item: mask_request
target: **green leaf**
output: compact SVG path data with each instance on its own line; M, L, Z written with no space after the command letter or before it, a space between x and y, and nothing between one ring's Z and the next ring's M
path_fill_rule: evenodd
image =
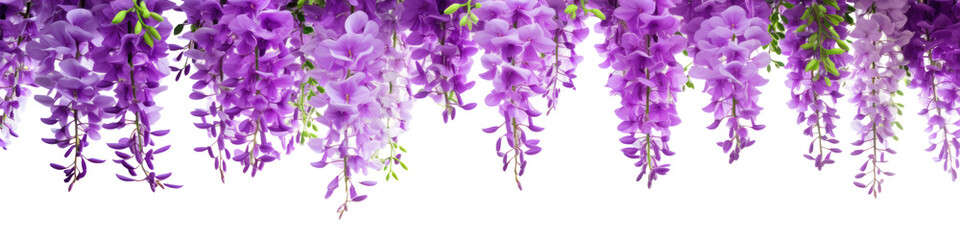
M691 89L695 89L695 84L694 86L693 82L688 79L688 80L685 84L685 86Z
M903 96L904 94L901 90L897 90L895 93L898 95Z
M828 58L824 58L823 61L827 71L835 76L839 76L839 73L835 66L835 63L831 60Z
M900 122L896 121L892 122L901 130L905 130L904 129L901 124Z
M159 22L160 22L164 21L163 17L159 14L152 12L150 13L150 17Z
M122 10L115 15L112 21L113 24L118 24L122 22L126 16L127 12L126 10Z
M807 43L806 43L802 45L801 46L802 49L807 50L812 49L814 46L813 42L809 42Z
M842 22L845 20L841 16L833 14L830 14L826 15L827 18L833 26L838 26L840 22Z
M847 52L842 49L836 48L833 49L829 49L824 52L828 55L838 55Z
M825 82L827 86L831 86L832 84L831 80L828 78L824 78Z
M891 137L896 141L900 140L899 139L895 134L894 136Z
M839 41L840 39L840 37L838 33L836 32L834 28L828 28L830 32L834 39L835 39Z
M815 59L812 59L810 62L809 61L805 67L805 71L812 71L816 70L819 66L819 61Z
M595 16L601 20L605 20L606 18L604 13L598 9L591 9L591 11Z
M467 16L463 16L463 18L462 16L459 22L460 26L467 26L468 21L469 23L469 18Z
M399 163L401 167L405 170L408 170L407 166L401 161Z
M177 24L179 25L175 26L174 31L174 35L178 35L182 32L184 25L185 24Z
M803 13L800 19L803 20L807 20L809 17L811 13L812 8L807 8Z
M457 10L463 6L463 4L453 4L444 10L444 14L452 14L457 11ZM466 24L461 24L461 26L465 25Z
M161 38L161 37L158 31L154 28L150 26L146 26L147 32L149 34L155 39L160 40Z
M149 35L144 35L144 37L143 39L145 43L152 48L154 45L154 43L152 37Z
M398 147L402 152L406 153L407 152L404 147L398 145Z
M391 172L392 177L396 180L399 180L396 174L394 173L396 172Z
M850 50L846 43L843 41L837 41L837 45L842 49L845 51L849 51Z
M836 0L825 0L824 2L828 5L832 7L838 11L844 10L838 6L838 5Z
M683 50L682 53L684 56L688 56L688 54L687 50Z
M792 3L783 1L782 4L784 6L788 9L790 9L794 7L794 3L793 5Z
M575 4L570 4L565 8L564 13L568 14L572 14L574 12L579 9Z
M305 34L309 34L315 31L314 30L312 27L308 26L304 26L303 30L301 31Z
M134 29L134 33L136 34L140 34L142 31L142 27L143 29L142 23L139 21L137 21L137 22Z
M805 23L804 25L800 25L795 31L797 33L799 33L805 31L805 30L807 26Z

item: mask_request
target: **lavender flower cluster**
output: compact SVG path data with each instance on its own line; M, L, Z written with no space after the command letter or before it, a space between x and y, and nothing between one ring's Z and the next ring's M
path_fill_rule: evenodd
M342 2L327 2L323 8L305 9L307 24L321 30L304 44L315 47L302 49L315 65L315 70L308 72L321 94L311 97L308 102L312 109L323 114L310 119L323 126L325 133L321 138L310 139L307 144L314 151L322 155L319 160L310 164L317 168L324 168L330 163L341 170L328 184L325 198L331 197L337 189L344 189L344 202L337 210L341 217L348 209L348 203L364 201L368 196L357 193L357 185L374 186L378 182L371 180L363 180L361 175L368 175L370 171L387 170L386 179L398 179L391 166L399 165L405 169L400 152L406 152L397 142L399 134L406 130L406 122L411 119L410 111L413 98L411 87L413 80L402 76L411 63L406 57L410 52L398 41L406 37L400 28L401 19L390 16L399 8L396 1L365 0L348 3ZM353 12L347 15L342 12Z
M853 143L856 147L866 144L865 148L853 151L852 155L867 154L867 158L859 169L860 173L855 175L855 179L863 179L854 182L855 186L868 189L867 193L876 196L882 190L883 176L894 176L893 172L882 170L878 164L887 162L886 153L896 153L887 146L890 138L897 139L894 130L895 126L902 130L902 126L896 120L896 116L902 115L902 104L894 102L894 96L904 94L900 89L900 80L906 76L906 70L901 67L905 62L900 50L913 37L913 32L904 29L907 19L906 12L909 6L905 2L893 1L861 0L853 2L857 9L866 9L856 18L857 25L849 35L857 39L852 45L854 55L851 90L854 94L849 100L857 105L858 112L853 121L861 138Z
M765 29L770 24L767 18L758 17L768 11L765 4L754 6L745 6L733 5L725 6L721 3L711 2L700 5L690 4L684 7L690 8L685 12L704 14L713 17L706 18L692 18L682 29L688 31L696 29L692 34L692 46L687 50L694 60L690 73L691 77L706 80L703 91L710 94L711 102L702 110L714 114L714 121L707 129L715 129L726 119L725 127L729 128L728 139L717 143L725 152L729 152L729 163L738 160L741 150L756 143L749 136L749 129L762 130L766 125L756 124L756 117L762 109L757 103L760 92L757 88L769 82L759 74L759 70L770 65L770 57L768 53L761 50L761 46L769 44L772 39ZM749 122L749 127L740 121ZM700 26L691 27L695 24Z
M398 14L400 29L411 31L402 41L410 51L410 58L414 61L414 65L409 70L411 84L424 87L413 95L419 99L429 97L441 105L444 109L441 114L445 122L456 117L456 109L470 110L476 107L477 103L465 103L460 95L473 87L477 83L466 78L473 64L473 56L479 51L471 37L472 26L461 25L459 19L468 18L471 11L476 5L466 1L450 1L410 0L403 2Z
M285 149L292 149L295 139L291 134L296 126L288 120L294 115L295 110L290 101L297 89L295 85L297 72L302 70L287 45L289 39L295 28L293 15L280 3L262 0L229 1L197 0L187 0L184 8L192 31L183 35L191 42L186 53L197 70L189 78L196 80L189 98L197 100L209 99L209 108L192 110L191 115L201 118L194 126L204 130L214 139L211 144L194 148L198 152L206 152L214 161L214 168L220 172L222 182L228 159L237 162L252 176L263 169L266 163L279 159Z
M839 116L835 107L838 98L844 96L839 91L842 81L850 74L843 68L850 59L849 48L844 40L847 36L847 21L843 16L849 9L845 0L818 0L816 1L790 1L795 7L782 11L782 17L787 23L787 35L779 42L783 52L788 58L786 66L790 71L785 82L791 90L791 99L787 104L790 108L798 111L797 124L805 123L804 135L814 137L804 157L813 161L818 170L822 169L825 165L835 163L832 154L842 152L841 149L828 145L840 143L835 137L836 120Z
M674 152L670 150L668 143L670 139L670 128L681 123L676 109L677 93L681 91L685 78L683 66L678 63L674 56L682 51L688 45L685 36L673 34L679 30L680 22L667 11L676 6L670 1L638 0L624 0L616 2L591 1L590 5L609 16L606 20L600 22L595 29L605 35L605 41L595 47L605 60L600 67L612 68L607 85L613 94L620 96L622 105L614 112L622 121L617 128L620 132L628 134L619 140L629 146L621 150L630 159L638 159L634 166L641 168L641 172L635 180L640 181L646 174L648 188L652 186L652 182L669 171L670 164L662 164L662 155L673 156Z
M927 1L923 2L911 2L906 14L907 20L903 29L914 33L908 44L903 47L903 55L912 76L907 86L920 90L920 101L922 108L919 113L927 118L930 145L925 151L938 151L938 155L934 158L934 162L942 162L943 170L949 173L954 182L957 178L957 170L960 166L960 140L958 142L960 122L956 113L959 91L956 68L960 62L956 57L960 46L956 25L960 20L960 6L950 1Z
M26 44L34 39L38 33L36 21L31 21L33 2L21 0L10 1L0 2L0 148L7 149L11 137L17 137L16 124L20 119L18 115L21 106L31 94L29 87L35 87L34 80L34 73L31 69L35 69L36 63L26 55L25 48Z
M119 130L128 125L134 126L129 136L105 145L115 150L114 162L122 165L130 176L116 174L121 181L146 182L153 191L157 188L177 188L181 186L164 182L172 173L156 173L153 163L155 156L168 150L170 145L156 148L153 138L166 135L170 130L155 130L151 127L159 118L160 107L156 106L152 97L165 89L159 82L169 71L166 65L166 52L168 47L162 39L168 38L171 27L159 13L174 7L174 3L163 0L143 0L139 1L84 1L39 7L35 13L41 27L35 41L28 43L26 49L28 55L39 63L36 72L36 84L48 90L46 94L39 94L34 97L39 103L50 108L52 115L40 120L46 124L55 126L53 138L43 138L44 142L66 149L64 157L74 156L72 163L66 166L55 163L50 164L54 169L63 171L70 189L88 173L87 163L102 163L106 160L85 156L83 150L90 146L90 140L100 140L102 129ZM108 94L111 89L115 94Z

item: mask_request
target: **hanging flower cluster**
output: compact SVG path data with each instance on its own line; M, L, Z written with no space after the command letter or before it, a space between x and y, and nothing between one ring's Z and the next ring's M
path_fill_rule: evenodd
M857 187L869 188L867 193L876 196L882 190L883 176L893 176L893 172L882 170L878 164L887 162L886 153L896 153L887 146L890 138L897 139L894 132L894 125L902 130L902 126L896 120L896 116L902 115L901 104L894 102L893 96L904 94L899 89L901 80L906 76L906 70L900 67L904 65L903 57L899 52L901 47L909 42L914 33L903 29L907 21L906 12L908 8L905 2L865 0L853 2L857 9L867 9L860 13L856 21L857 25L849 35L857 39L852 45L854 55L852 77L853 83L851 87L853 94L850 101L857 105L858 111L854 121L854 125L859 125L858 134L860 138L852 144L856 146L864 146L865 148L853 151L852 156L866 153L867 157L855 178L862 179L854 182Z
M622 121L616 129L627 134L619 140L630 147L621 149L627 157L639 160L634 164L642 170L635 180L640 181L646 173L648 189L658 177L667 173L670 165L661 163L662 155L674 155L668 144L670 137L670 128L681 123L676 109L677 93L681 91L685 79L683 67L678 64L674 56L682 51L687 44L686 37L673 34L679 30L679 22L667 10L675 6L670 1L638 0L625 0L612 4L602 1L593 1L589 3L604 13L609 18L599 23L598 30L605 34L605 41L596 47L601 56L606 59L600 66L614 70L607 83L613 94L620 96L622 106L614 112Z
M957 52L960 48L960 41L956 33L956 24L960 22L960 7L951 1L925 1L923 2L910 2L909 9L906 14L908 20L904 25L904 29L914 33L909 43L903 46L903 54L913 78L909 80L908 86L920 90L920 102L923 107L919 113L928 119L928 126L925 130L930 133L929 138L931 145L925 151L939 151L933 161L942 162L943 170L949 173L952 180L957 181L957 168L960 168L960 161L957 156L960 152L960 131L957 131L960 126L960 120L957 116L958 87L956 67L960 62L957 57Z
M691 77L706 80L703 91L711 94L711 102L702 110L714 114L714 122L706 128L715 129L726 119L725 125L729 128L728 139L717 143L725 152L729 152L729 163L739 159L741 150L756 143L748 135L749 129L760 130L766 126L756 124L756 118L762 108L757 105L760 92L757 88L764 85L769 81L758 74L758 70L768 66L770 62L769 53L761 51L760 47L770 43L772 39L765 29L770 24L766 18L758 17L758 13L751 5L750 14L740 6L733 5L718 13L706 13L714 16L699 22L699 27L693 28L688 26L683 29L698 29L692 35L692 46L687 52L693 56L694 65L690 70ZM719 9L723 7L716 3L709 9ZM695 9L701 6L692 5L691 8Z
M789 58L786 66L790 71L787 77L786 84L791 90L792 99L787 103L789 107L799 112L797 123L803 123L807 125L803 133L814 138L809 145L808 154L803 155L808 159L814 161L814 166L821 170L826 164L834 164L833 153L840 153L841 149L829 145L840 143L835 137L836 120L839 116L834 105L843 94L839 92L842 80L850 74L842 68L850 60L849 49L845 41L847 34L846 27L848 23L844 16L848 8L845 0L819 0L815 1L792 1L793 7L782 12L782 20L786 22L787 34L780 42L783 53Z
M123 181L147 183L151 190L182 187L166 182L172 175L155 167L158 156L172 148L155 141L171 131L156 128L163 105L154 98L168 88L163 79L175 70L175 82L185 77L192 86L191 99L202 101L202 108L186 110L196 117L194 125L208 134L209 142L193 149L209 157L224 183L228 160L236 163L253 176L300 145L306 145L317 154L310 164L317 169L332 165L337 172L327 185L325 199L343 191L343 202L337 210L342 218L350 203L367 199L357 188L376 185L375 177L398 180L396 168L407 169L398 137L407 130L414 100L428 98L441 105L443 122L455 119L457 110L471 110L479 104L462 96L477 83L468 77L478 53L483 70L478 77L493 85L483 103L498 110L503 122L482 131L499 134L495 148L506 172L512 167L518 189L529 158L542 150L532 133L544 130L533 119L557 109L562 88L574 89L575 70L584 58L575 49L589 34L585 23L591 14L600 20L594 28L604 39L595 48L604 60L600 66L612 69L605 84L621 101L616 113L624 154L641 169L636 181L646 178L648 188L671 168L662 157L675 155L669 146L671 129L681 123L676 107L679 92L695 86L690 78L704 81L702 90L712 98L702 110L714 116L708 130L726 126L728 137L717 143L733 163L754 141L749 134L766 126L758 123L760 87L768 83L759 70L786 67L790 72L784 80L792 96L787 105L798 112L797 123L805 125L804 134L813 138L805 155L818 169L835 162L833 153L841 153L836 137L837 101L847 89L858 110L853 120L858 135L851 156L866 155L853 184L876 198L886 177L894 174L881 166L894 151L888 147L904 107L893 98L903 94L898 84L907 77L907 86L920 89L921 114L928 118L929 149L955 182L960 163L960 119L957 115L960 36L955 29L960 20L960 5L950 1L801 0L746 1L656 0L402 0L286 0L185 0L179 5L168 0L74 0L66 1L0 0L0 148L8 148L26 98L31 97L50 112L39 120L54 129L40 140L63 149L65 158L49 165L64 174L68 191L89 172L88 165L112 161L127 170L115 176ZM104 130L116 131L122 137L97 145ZM187 19L174 27L164 15L184 13ZM89 147L112 149L111 156L92 156ZM694 60L685 68L675 56L681 52ZM177 37L190 41L184 46L168 44L166 40ZM773 53L787 56L787 64L770 59ZM167 59L171 51L178 52L171 62Z
M423 88L414 94L415 98L431 97L433 101L439 103L444 109L441 114L445 123L449 119L454 119L456 115L456 108L470 110L476 107L477 103L465 103L460 95L472 88L476 82L466 78L473 64L473 56L479 51L470 36L472 25L460 24L460 19L467 19L472 24L468 12L477 5L464 1L409 0L403 2L398 14L400 29L411 31L402 41L411 51L409 56L414 61L414 65L409 69L412 83Z
M322 94L312 97L309 101L311 107L322 114L312 119L324 127L326 132L322 137L309 140L308 145L316 152L322 155L319 161L311 163L314 167L323 168L332 163L341 170L328 184L325 198L331 197L336 189L344 189L344 203L337 209L341 217L348 210L348 202L359 202L366 199L368 195L357 194L356 185L373 186L378 182L364 179L360 174L368 175L370 171L387 170L386 179L398 179L392 167L396 165L406 168L401 160L400 152L406 151L397 142L397 136L406 130L406 123L411 117L409 113L412 103L410 80L401 76L410 63L406 58L407 50L394 41L405 38L398 28L398 19L389 16L397 10L396 1L377 1L369 0L350 5L343 3L327 2L324 9L308 14L308 24L325 31L316 35L304 44L317 47L304 51L315 64L316 69L309 74ZM340 9L349 9L350 14L343 20Z
M230 1L226 3L210 0L187 0L184 5L195 6L185 11L193 31L183 36L191 41L187 53L197 71L189 77L196 80L190 98L195 100L210 99L210 106L205 109L196 109L190 113L201 120L195 126L206 131L214 139L211 144L194 148L199 152L206 152L214 161L214 168L220 171L221 181L229 159L235 161L254 177L267 163L279 159L283 150L292 148L295 139L291 135L296 123L289 120L296 109L289 103L296 90L294 78L301 69L287 46L289 39L296 27L292 13L282 9L285 5L268 1Z
M48 94L34 96L37 101L51 110L51 116L40 120L46 124L55 126L53 138L44 138L43 142L67 149L64 158L73 156L73 162L67 166L51 162L51 167L64 172L69 189L87 174L87 162L101 163L106 160L85 156L83 150L91 145L89 140L100 140L100 129L121 129L130 124L132 131L129 136L106 145L116 150L116 157L113 161L124 166L130 176L116 174L121 181L147 182L152 191L158 188L179 188L180 185L164 183L171 173L157 174L154 169L154 156L168 150L170 145L151 149L156 144L151 138L166 135L170 130L152 130L151 126L159 119L159 108L152 99L155 94L165 89L159 82L168 72L166 61L167 45L160 40L167 37L170 27L159 13L174 7L171 1L80 1L74 5L42 6L35 13L41 24L37 40L27 44L26 49L30 57L39 62L36 72L36 84L48 90ZM107 95L110 90L114 91L114 95Z
M33 1L15 0L0 4L0 54L0 148L7 149L11 137L18 137L15 131L16 123L21 120L18 115L20 107L31 94L29 87L34 87L34 72L30 70L35 68L35 62L27 56L24 50L27 43L33 40L38 33L36 23L28 20L32 14Z
M573 89L572 79L576 64L582 60L573 49L575 42L580 42L587 34L581 21L589 10L578 10L586 5L573 1L485 1L472 6L464 6L468 15L477 18L479 28L474 38L477 44L485 53L480 60L486 71L480 74L481 78L492 81L494 87L491 93L486 96L485 103L489 106L497 106L500 113L504 118L504 122L496 126L483 129L484 132L493 133L501 128L505 129L504 134L498 138L496 145L497 155L502 158L504 172L512 165L517 187L522 190L522 185L518 179L525 171L527 163L525 156L540 153L539 139L528 138L526 130L538 132L544 129L533 124L533 118L542 114L530 99L539 94L547 99L547 109L555 109L561 85ZM509 149L501 152L504 138ZM563 8L565 14L557 15L559 8ZM464 24L469 26L473 20L468 19ZM578 18L577 13L584 12Z

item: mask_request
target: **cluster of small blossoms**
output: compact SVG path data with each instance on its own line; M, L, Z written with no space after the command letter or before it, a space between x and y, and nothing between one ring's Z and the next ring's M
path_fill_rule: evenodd
M172 174L168 173L156 174L154 166L155 156L168 150L170 145L155 148L155 138L168 134L170 130L157 130L152 127L159 119L161 107L156 105L154 97L167 88L159 82L170 73L166 56L169 48L165 41L171 33L172 25L161 16L162 13L175 7L175 3L165 0L134 0L105 2L92 8L98 12L95 16L97 22L112 24L101 24L98 29L102 38L100 45L90 51L90 57L96 60L93 66L94 71L103 74L101 80L104 86L113 86L116 103L112 106L104 108L105 112L111 114L113 119L101 126L105 129L130 130L129 134L115 142L108 143L118 158L113 161L123 166L131 176L117 174L118 178L124 181L139 181L146 182L154 192L157 187L179 188L180 185L162 183ZM144 176L137 176L140 171Z
M835 137L837 109L833 106L842 95L839 91L841 81L850 74L842 68L850 59L849 48L845 42L847 34L846 26L853 20L843 17L848 9L846 0L818 0L816 1L792 1L793 7L782 12L782 19L787 22L786 36L779 42L783 52L788 58L786 66L790 71L785 82L790 89L792 97L787 106L799 112L796 124L807 123L803 133L814 138L809 145L808 153L803 156L814 162L814 166L821 170L823 166L836 162L831 158L833 153L841 153L840 149L827 145L840 143Z
M14 0L0 3L0 148L7 149L11 137L19 137L15 131L17 123L20 119L18 115L20 107L31 94L29 87L36 87L33 82L35 62L26 55L25 46L36 37L38 31L36 22L28 20L33 16L33 1Z
M306 13L307 24L320 31L303 45L312 47L302 50L314 64L315 70L307 72L319 92L308 100L309 106L320 114L310 119L322 125L326 133L319 138L311 138L306 145L323 156L319 160L310 164L317 168L323 168L330 164L340 168L340 172L328 184L325 198L331 197L337 189L343 188L345 201L337 210L341 217L348 209L348 203L364 201L368 195L357 194L357 185L374 186L377 181L361 179L371 171L387 170L386 179L398 179L392 167L396 165L406 168L402 161L400 152L405 151L397 142L397 137L406 130L406 122L411 119L410 112L412 106L411 81L402 76L410 62L405 57L408 52L398 40L405 37L399 27L397 18L392 17L399 7L396 1L327 2L322 8L314 8ZM342 18L344 10L353 12Z
M960 35L955 25L960 22L960 6L950 1L923 1L909 3L909 9L906 14L908 20L903 28L914 33L909 43L903 46L903 55L913 77L907 86L920 90L920 101L922 108L919 114L928 118L928 126L925 130L929 133L930 146L925 151L933 151L939 148L937 157L933 158L935 162L942 162L944 171L948 172L954 182L957 178L957 168L960 168L960 140L958 142L960 121L957 117L960 84L956 66L960 65L960 59L956 58L960 45Z
M561 87L575 89L573 81L577 76L575 72L577 65L583 61L583 56L577 54L575 47L587 37L590 31L585 21L591 14L603 20L606 16L597 9L586 8L585 1L577 0L545 0L546 4L557 13L554 17L557 26L551 31L544 33L553 40L554 50L544 54L549 65L546 75L545 87L548 91L543 95L547 100L547 115L558 106Z
M497 155L503 159L503 171L507 171L509 166L513 165L515 179L519 190L523 188L518 178L524 174L527 163L524 155L535 155L541 151L538 139L528 138L524 128L535 133L544 129L533 124L533 118L542 114L536 109L530 100L532 96L548 94L547 85L550 81L547 73L553 69L554 62L549 62L540 55L556 51L556 44L550 35L558 26L555 19L556 12L542 1L484 1L481 7L471 11L478 17L479 23L474 39L479 47L485 51L480 63L487 70L479 76L493 82L493 90L485 97L485 103L489 106L497 106L504 120L500 125L483 129L484 132L493 133L502 127L506 131L496 142ZM509 150L501 151L502 139L506 139Z
M900 53L901 47L909 42L914 33L903 30L908 18L905 14L908 8L907 2L867 0L854 1L855 8L866 9L858 15L855 28L849 35L855 39L852 45L854 55L852 74L853 80L851 101L857 105L858 111L854 121L861 138L853 143L857 147L867 143L866 148L855 150L852 155L867 154L867 158L862 165L855 179L862 179L868 175L866 184L859 181L853 182L857 187L870 189L866 192L875 196L882 190L883 176L893 176L893 172L881 170L879 163L887 162L886 153L896 153L887 144L890 138L897 139L894 132L894 126L902 129L900 123L895 120L897 115L902 115L902 105L894 102L894 95L904 95L899 89L900 80L906 76L906 70L901 67L904 63L903 57Z
M130 137L107 145L116 150L129 148L130 152L116 151L117 158L114 162L121 163L133 177L117 174L119 180L147 182L151 189L162 188L179 188L180 185L164 183L171 173L155 174L152 164L153 155L166 151L169 146L143 151L154 144L149 135L162 136L169 132L165 130L152 131L150 127L159 117L151 96L163 89L157 82L166 75L166 46L163 40L171 27L162 27L162 17L156 13L174 7L170 1L79 1L62 4L56 7L36 5L35 22L40 25L36 41L29 42L26 47L27 54L38 63L35 73L37 85L48 90L46 94L34 96L39 103L50 108L52 115L41 119L43 123L54 126L54 138L42 138L44 142L66 149L65 158L73 154L73 162L66 166L55 163L49 164L55 169L63 171L66 176L64 182L70 183L68 190L88 173L87 163L102 163L106 160L86 156L83 150L91 145L89 140L100 140L100 129L118 129L129 123L138 126ZM137 16L128 18L136 21L136 25L118 26L124 19L128 12ZM128 111L135 115L133 120L126 120ZM126 162L131 158L136 158L136 166ZM115 117L119 122L102 123ZM114 90L115 96L105 95L109 90ZM137 169L145 175L137 178ZM135 91L127 87L137 87L142 88ZM159 49L154 48L154 40Z
M295 77L303 69L297 62L298 56L292 54L287 44L297 26L292 13L284 9L287 4L264 0L215 1L211 0L190 0L183 3L193 7L185 8L192 31L183 35L190 40L186 53L196 70L189 78L196 80L189 98L197 100L209 99L209 108L192 110L191 115L201 118L195 126L206 131L214 140L208 145L194 148L198 152L206 152L214 161L214 168L220 172L222 181L227 160L237 161L252 176L263 169L265 163L280 159L283 149L292 149L295 139L292 135L297 121L290 122L295 110L290 101L296 94Z
M681 35L675 35L680 25L677 19L668 13L668 9L675 6L669 1L639 0L626 0L613 3L601 1L591 1L590 3L609 17L597 25L596 30L606 35L604 42L595 46L605 60L600 66L614 70L610 75L607 84L614 94L621 97L621 106L614 112L622 121L617 128L620 132L628 134L619 140L630 147L621 149L626 157L639 160L634 165L642 169L636 180L640 181L646 174L648 188L652 186L652 182L669 171L670 164L662 164L662 155L674 155L668 144L670 137L670 128L681 123L676 109L677 93L681 91L685 79L683 67L677 63L673 55L680 53L687 44L686 38Z
M712 100L703 110L714 114L715 121L706 128L715 130L725 119L728 129L728 139L717 143L725 152L729 152L729 163L739 159L741 150L754 144L755 140L750 139L748 129L761 130L766 126L756 124L756 117L762 109L757 103L760 92L757 88L769 82L757 72L770 64L770 57L768 53L761 50L761 46L769 44L772 40L766 29L769 24L767 18L758 17L756 9L751 8L749 13L740 6L732 5L706 19L689 23L699 22L699 27L693 28L687 26L683 29L698 29L692 36L692 45L688 50L694 60L690 76L696 78L706 80L703 91L710 94ZM720 9L717 5L712 9ZM743 124L749 121L749 126Z
M467 18L476 5L464 0L458 1L411 0L403 2L397 14L401 30L407 30L411 31L402 41L410 51L409 57L414 61L414 65L409 69L410 81L417 86L424 87L413 96L417 99L430 97L444 108L442 115L445 123L449 119L455 119L457 109L470 110L476 107L477 103L465 103L460 95L472 88L477 83L466 78L473 64L472 56L478 52L476 45L470 38L470 27L460 24L460 19Z

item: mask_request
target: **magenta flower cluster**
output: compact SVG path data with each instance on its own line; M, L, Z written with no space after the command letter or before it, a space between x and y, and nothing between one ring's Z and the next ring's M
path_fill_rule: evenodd
M36 67L35 61L28 57L24 47L38 35L36 23L28 20L32 14L33 2L18 0L13 1L0 2L0 52L0 148L7 149L11 137L17 137L16 128L17 122L21 120L18 115L21 106L27 98L31 96L30 87L35 87L34 80L34 72L30 70Z

